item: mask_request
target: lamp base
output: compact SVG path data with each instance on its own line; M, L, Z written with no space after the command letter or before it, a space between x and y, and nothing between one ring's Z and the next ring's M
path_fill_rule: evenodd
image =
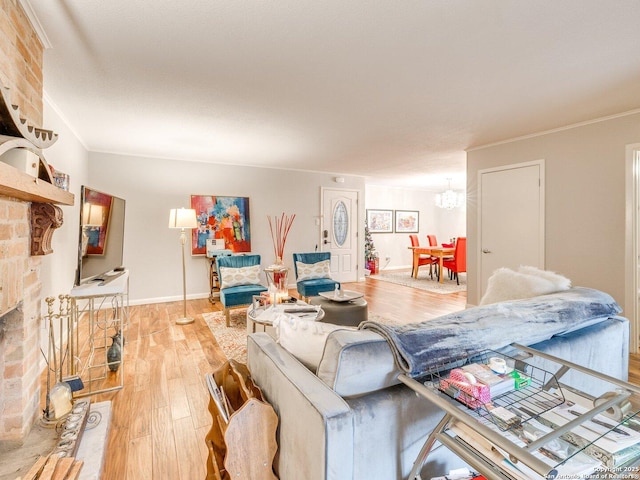
M194 318L188 317L183 317L178 319L177 319L175 323L178 325L183 325L190 324L194 322Z

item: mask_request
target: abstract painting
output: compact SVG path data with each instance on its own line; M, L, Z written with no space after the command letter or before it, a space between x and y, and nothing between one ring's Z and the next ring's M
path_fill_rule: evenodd
M207 240L220 239L224 240L224 248L235 253L251 251L249 197L218 196L212 195L191 195L191 208L195 209L198 221L198 228L192 230L192 255L205 255Z

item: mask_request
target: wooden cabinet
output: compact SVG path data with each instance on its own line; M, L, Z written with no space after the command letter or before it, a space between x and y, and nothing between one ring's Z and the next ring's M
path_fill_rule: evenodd
M261 480L278 480L273 471L273 463L277 450L276 433L278 418L271 405L264 401L260 389L252 383L247 366L231 359L212 374L207 374L206 379L210 395L209 408L213 421L211 429L205 439L209 454L207 464L207 480L228 480L232 479Z

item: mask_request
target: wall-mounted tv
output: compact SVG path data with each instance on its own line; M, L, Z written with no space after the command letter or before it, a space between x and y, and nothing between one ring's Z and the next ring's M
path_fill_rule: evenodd
M75 282L78 285L89 282L105 282L117 277L119 272L123 270L123 258L125 215L126 201L123 199L82 185L81 189L80 214L80 227L78 249L78 263Z

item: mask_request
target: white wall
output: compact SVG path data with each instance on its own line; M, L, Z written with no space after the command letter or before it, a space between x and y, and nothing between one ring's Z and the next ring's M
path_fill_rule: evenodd
M625 289L625 154L626 145L640 142L640 112L555 132L471 151L467 154L468 212L468 303L477 304L478 260L477 217L478 169L545 159L546 210L545 235L546 267L572 279L574 285L593 287L609 293L624 307Z
M436 193L417 189L405 188L392 188L374 185L367 185L365 195L365 209L405 210L419 210L419 230L418 234L421 245L428 245L427 234L436 234L439 243L448 242L451 237L460 237L466 235L466 208L461 208L450 210L445 210L435 206L435 199ZM408 233L372 233L372 238L380 259L380 267L389 269L411 267L412 263L412 252L407 248L411 245ZM390 262L386 262L386 257L390 257Z
M48 163L57 169L70 175L70 192L74 194L75 201L73 206L59 206L63 211L63 225L54 231L52 242L53 253L43 257L41 270L42 292L42 298L69 293L74 284L78 250L79 220L80 186L86 183L88 176L88 153L72 131L45 97L43 127L58 134L59 138L52 146L44 150L44 156Z
M126 202L124 264L130 271L130 295L132 303L145 303L157 301L178 300L182 298L182 273L179 231L168 229L169 209L190 206L190 195L249 196L252 252L262 255L262 266L267 266L275 260L267 217L284 213L296 215L285 249L285 263L292 268L292 253L314 251L319 242L320 228L316 223L320 210L320 187L336 188L335 175L294 171L202 163L98 153L90 153L88 186L124 198ZM204 256L191 256L187 249L187 297L192 298L209 296L208 262ZM339 187L359 191L364 195L364 181L362 177L340 175L346 179ZM363 276L364 262L360 262L360 276Z

